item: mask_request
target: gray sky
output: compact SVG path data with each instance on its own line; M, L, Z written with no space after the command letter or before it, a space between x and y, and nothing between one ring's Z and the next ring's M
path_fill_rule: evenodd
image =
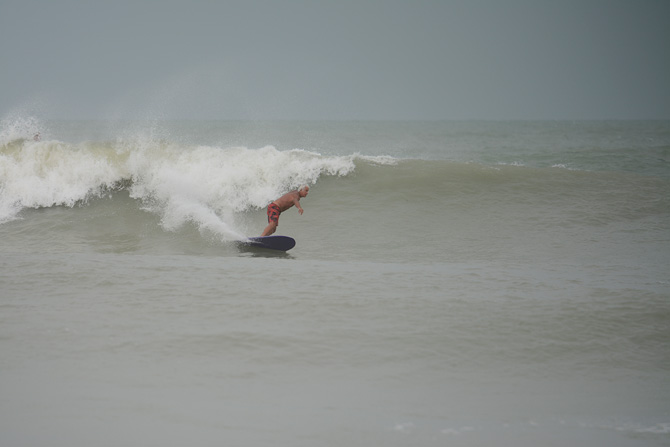
M0 0L0 115L30 113L45 118L358 119L670 119L670 0L315 0L180 0L45 0Z

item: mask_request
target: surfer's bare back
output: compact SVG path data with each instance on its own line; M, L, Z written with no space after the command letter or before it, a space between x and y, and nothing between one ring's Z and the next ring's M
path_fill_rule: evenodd
M268 225L260 236L269 236L275 232L278 225L279 214L293 206L296 206L300 214L303 215L303 210L300 204L300 199L306 197L309 191L309 186L306 185L298 189L285 194L268 205L267 209Z

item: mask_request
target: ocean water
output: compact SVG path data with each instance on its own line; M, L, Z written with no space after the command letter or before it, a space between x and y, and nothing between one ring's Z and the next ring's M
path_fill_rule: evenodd
M0 444L8 446L223 446L447 446L670 446L670 121L496 122L147 122L51 121L13 115L0 122ZM242 249L234 241L260 234L266 224L265 205L282 193L306 183L312 186L301 216L292 208L282 214L277 233L295 237L297 246L287 253Z

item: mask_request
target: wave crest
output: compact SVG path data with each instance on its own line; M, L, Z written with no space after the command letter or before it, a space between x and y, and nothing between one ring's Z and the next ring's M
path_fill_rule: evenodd
M327 156L299 149L280 151L271 145L256 150L242 147L226 148L206 146L183 146L165 141L137 140L103 143L89 142L73 145L57 141L35 141L27 139L15 139L0 144L0 223L16 219L22 209L57 206L73 206L87 202L91 197L100 197L115 189L127 189L131 197L141 202L143 208L159 215L163 227L168 230L174 230L189 222L225 238L237 238L241 235L235 228L236 214L252 209L263 207L280 195L303 184L314 184L322 176L345 176L355 169L355 157Z

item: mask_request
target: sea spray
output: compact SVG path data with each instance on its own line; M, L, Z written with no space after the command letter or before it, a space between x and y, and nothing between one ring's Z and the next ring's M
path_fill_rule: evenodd
M0 119L0 146L16 140L40 140L45 129L45 125L36 117L29 115L14 114Z

